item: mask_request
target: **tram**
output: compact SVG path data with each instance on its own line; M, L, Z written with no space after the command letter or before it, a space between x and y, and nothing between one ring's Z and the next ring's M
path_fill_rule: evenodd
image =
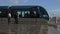
M48 20L49 20L49 16L47 12L43 7L39 6L10 6L12 7L6 6L0 6L0 17L7 17L7 15L8 11L7 13L8 9L12 10L11 11L12 15L12 17L14 17L14 13L17 11L19 15L20 18L42 18ZM8 7L9 7L9 8L8 8Z
M48 30L48 26L46 25L43 25L48 23L49 17L48 13L47 13L46 9L44 7L41 7L41 6L0 6L0 34L2 32L2 33L6 33L6 34L44 34L45 33L46 34ZM10 18L10 21L8 20L8 11L11 11L11 18ZM14 18L16 13L18 13L19 17L17 20ZM16 21L18 22L15 24ZM18 24L17 24L18 23ZM42 27L43 27L43 28ZM43 29L44 28L44 29Z

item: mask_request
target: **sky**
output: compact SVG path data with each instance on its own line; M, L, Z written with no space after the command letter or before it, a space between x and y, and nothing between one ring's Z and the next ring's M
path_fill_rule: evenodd
M0 0L0 6L14 6L19 5L17 6L24 5L34 5L43 6L47 11L50 17L51 16L60 16L60 0Z

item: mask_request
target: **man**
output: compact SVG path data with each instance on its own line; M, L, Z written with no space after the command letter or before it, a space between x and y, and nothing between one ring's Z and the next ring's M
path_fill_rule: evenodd
M17 10L14 14L15 21L14 24L18 24L18 22L19 16Z

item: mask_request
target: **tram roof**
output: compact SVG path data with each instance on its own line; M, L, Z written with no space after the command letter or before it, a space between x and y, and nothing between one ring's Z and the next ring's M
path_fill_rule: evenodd
M8 7L11 9L26 9L36 7L34 8L38 7L42 7L40 6L9 6L11 7L7 6L0 6L0 10L8 9Z

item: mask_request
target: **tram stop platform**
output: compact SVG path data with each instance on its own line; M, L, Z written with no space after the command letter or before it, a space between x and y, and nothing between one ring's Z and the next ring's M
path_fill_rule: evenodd
M46 20L39 18L20 18L18 23L20 24L14 24L14 18L11 18L11 21L9 25L8 24L8 19L6 18L0 18L0 34L47 34L48 29L48 25L44 25L48 22Z

